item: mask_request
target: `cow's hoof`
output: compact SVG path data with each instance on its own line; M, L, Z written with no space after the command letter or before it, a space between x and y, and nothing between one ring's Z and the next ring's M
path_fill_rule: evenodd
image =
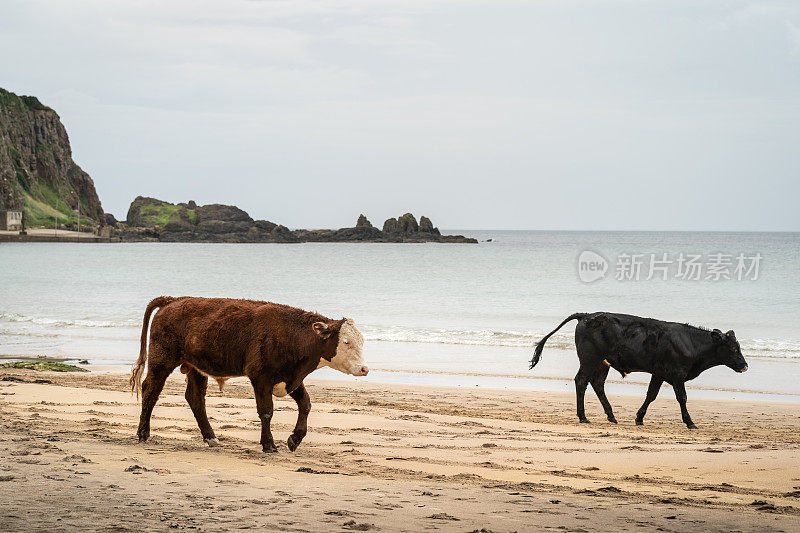
M579 422L582 423L588 423L586 424L590 423L590 420L583 418L585 419L580 419Z
M140 443L144 443L148 440L149 436L145 435L139 435L138 438L138 442Z
M220 446L220 441L216 438L212 438L208 439L204 439L205 444L210 447L213 447Z
M643 419L639 419L637 418L635 422L636 425L638 426L642 426L643 424Z
M609 418L608 416L608 421L615 424L618 424L618 422L615 417L611 416Z
M263 448L263 452L266 453L278 453L278 451L277 447L273 444L272 446L268 447L269 446L264 446Z
M294 437L290 435L287 440L287 445L290 451L294 452L299 445L299 442L295 442Z
M687 428L690 429L698 429L698 427L693 423L689 424L687 424Z

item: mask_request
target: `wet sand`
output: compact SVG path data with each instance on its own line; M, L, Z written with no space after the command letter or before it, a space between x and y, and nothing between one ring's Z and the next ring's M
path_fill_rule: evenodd
M294 454L284 444L298 414L292 399L277 399L273 430L280 454L260 453L259 424L248 381L230 380L223 394L209 387L208 412L222 447L206 448L183 396L183 375L172 375L154 412L151 441L143 445L134 439L140 406L127 390L126 374L62 374L0 369L0 384L0 530L96 530L107 531L189 529L216 531L245 528L294 531L353 530L414 531L432 529L448 531L613 530L800 531L800 404L689 399L689 409L700 430L685 429L671 390L665 387L641 428L632 423L641 397L616 395L610 397L620 424L607 423L597 400L587 392L587 410L593 424L577 424L572 393L392 385L307 379L313 404L308 436Z

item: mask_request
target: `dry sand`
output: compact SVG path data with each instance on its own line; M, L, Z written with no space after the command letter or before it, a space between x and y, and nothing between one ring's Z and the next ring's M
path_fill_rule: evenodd
M0 530L83 530L126 531L182 529L217 531L246 528L290 531L361 530L528 531L533 530L800 531L800 423L797 403L689 400L690 412L701 429L692 432L683 426L671 389L665 388L650 409L645 427L636 427L632 421L642 397L611 397L620 425L608 424L596 400L587 392L587 409L593 424L577 424L572 394L390 385L308 380L313 405L307 438L294 454L284 444L297 412L293 400L277 399L273 429L281 453L268 455L259 452L259 426L249 382L230 380L223 394L211 390L208 410L222 447L206 448L183 396L183 375L172 375L155 410L151 441L141 446L134 437L140 407L126 390L127 376L116 374L63 374L1 370L0 383ZM31 383L40 378L52 383Z

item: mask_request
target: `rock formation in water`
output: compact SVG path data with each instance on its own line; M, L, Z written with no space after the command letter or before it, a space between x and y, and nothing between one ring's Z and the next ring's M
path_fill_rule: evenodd
M361 214L360 214L357 220L356 226L354 227L359 228L365 227L367 228L371 228L373 227L369 220L367 219L365 215Z
M145 240L167 242L261 242L287 243L310 242L453 242L474 243L478 241L461 236L443 236L427 217L421 217L419 225L412 214L406 213L398 219L390 219L385 222L383 231L376 229L362 213L354 226L349 228L308 230L304 229L293 230L266 220L254 220L244 211L234 206L215 204L200 206L193 202L174 204L153 198L139 196L132 202L127 215L126 223L117 225L122 240L127 241Z
M0 88L0 209L24 209L27 226L45 225L50 226L56 216L62 224L68 220L75 222L77 218L74 212L80 202L80 217L90 219L100 225L104 225L106 219L92 179L73 161L68 135L57 113L32 96L20 96Z
M244 211L235 206L216 204L199 206L194 202L174 204L153 198L139 196L132 203L128 211L125 224L119 228L123 240L156 240L166 242L292 242L293 238L289 236L283 239L284 232L277 224L264 220L254 220Z
M467 242L460 240L466 238L459 236L442 236L438 228L434 227L430 219L425 216L421 216L419 224L411 213L406 213L397 219L391 218L385 221L383 230L388 236L398 238L403 242L426 242L430 241L437 242Z

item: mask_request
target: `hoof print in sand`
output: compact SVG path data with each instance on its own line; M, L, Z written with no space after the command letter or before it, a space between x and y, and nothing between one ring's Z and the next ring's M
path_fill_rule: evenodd
M377 527L372 524L364 523L356 523L354 519L344 523L342 526L343 529L358 531L366 531L378 529Z
M330 471L318 470L310 468L311 467L301 467L296 470L296 472L315 474L337 474L340 472Z
M430 515L425 518L437 520L457 521L461 520L459 519L446 513L437 513Z
M80 455L76 454L68 456L67 456L62 459L64 462L81 463L92 463L92 461Z
M140 474L148 472L151 472L159 474L169 474L170 472L169 470L160 468L150 469L142 466L135 464L128 467L123 471L128 472L135 474Z

